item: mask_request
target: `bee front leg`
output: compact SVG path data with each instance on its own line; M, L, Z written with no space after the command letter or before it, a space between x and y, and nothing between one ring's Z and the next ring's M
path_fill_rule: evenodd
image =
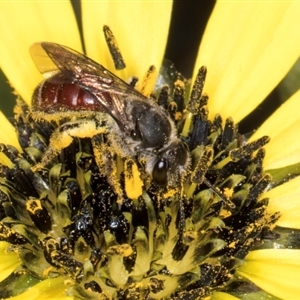
M105 126L99 126L96 120L90 120L82 119L74 121L65 123L57 128L51 135L48 148L44 154L42 158L41 162L32 167L32 170L35 171L40 169L51 163L51 161L57 157L61 151L69 146L72 142L74 138L91 138L96 135L106 133L107 130Z

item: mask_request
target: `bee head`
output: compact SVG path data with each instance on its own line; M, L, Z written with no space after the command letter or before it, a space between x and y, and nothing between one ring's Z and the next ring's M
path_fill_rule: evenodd
M172 185L177 183L176 182L185 170L190 161L189 156L189 150L187 145L180 140L176 139L176 140L170 143L168 147L159 152L158 157L157 155L157 160L154 165L152 173L152 179L160 186L164 187L171 183Z

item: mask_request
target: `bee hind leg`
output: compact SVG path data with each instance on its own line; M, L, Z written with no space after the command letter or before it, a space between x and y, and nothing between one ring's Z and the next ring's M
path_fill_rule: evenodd
M90 120L82 119L65 123L57 128L51 135L48 148L44 154L40 162L31 168L34 171L38 170L46 166L52 162L59 154L62 150L70 146L74 138L91 138L96 135L106 132L106 126L98 126L96 120Z

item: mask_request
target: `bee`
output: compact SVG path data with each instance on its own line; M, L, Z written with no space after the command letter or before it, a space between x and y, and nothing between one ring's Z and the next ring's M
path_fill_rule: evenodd
M52 158L69 145L74 138L89 138L93 139L100 134L106 134L111 145L117 155L124 159L128 157L137 163L141 172L160 187L177 186L188 168L190 158L188 146L178 138L174 123L164 108L158 105L152 97L147 98L131 86L99 64L79 52L59 44L48 42L40 42L32 45L29 51L39 71L44 75L45 79L34 91L32 101L32 115L49 121L59 118L69 117L68 121L62 124L55 130L50 139L49 148L36 168L42 167L48 164ZM98 143L94 142L94 147L99 147ZM103 160L98 164L104 164ZM105 164L109 164L106 159Z

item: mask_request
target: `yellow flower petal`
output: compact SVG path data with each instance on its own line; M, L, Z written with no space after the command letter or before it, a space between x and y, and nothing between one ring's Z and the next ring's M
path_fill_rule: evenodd
M29 54L29 46L35 42L46 41L57 42L71 47L81 51L81 47L79 35L76 23L71 5L69 1L50 2L48 1L1 1L0 4L0 66L3 70L11 84L21 96L24 99L29 103L34 89L42 79L41 75L37 70Z
M284 227L287 227L296 229L300 229L300 220L299 216L300 208L299 193L300 195L300 176L299 176L267 192L263 195L264 199L265 197L270 198L268 207L268 211L272 213L279 211L282 215L276 225Z
M10 244L6 242L1 241L0 244L0 255L1 259L0 270L0 281L4 280L7 277L18 267L21 263L19 256L16 253L7 251L7 247L8 248Z
M300 250L280 249L277 250L270 249L266 250L260 250L251 252L246 258L245 264L238 269L237 274L245 277L267 292L282 299L298 299L300 294L299 276L300 272Z
M300 125L300 116L297 112L299 108L300 98L300 91L298 91L275 112L255 133L251 138L251 141L263 135L267 135L271 137L271 142L266 147L266 156L264 162L264 167L267 169L274 169L297 163L300 161L300 139L298 138Z
M62 277L57 277L57 278L45 280L37 284L25 292L17 296L9 298L11 300L22 300L26 299L35 300L58 299L61 300L70 300L75 298L71 297L65 296L66 286Z
M3 114L0 110L0 118L1 130L0 143L2 143L12 145L18 149L20 152L21 150L21 148L18 141L16 133L16 129L13 126Z
M154 65L159 70L162 61L168 34L169 24L172 7L172 1L103 1L99 2L89 1L82 1L83 26L84 38L88 56L99 62L104 66L125 80L132 76L136 76L140 79L144 76L150 65ZM110 27L115 37L126 64L125 73L116 72L103 35L103 26L106 25Z
M211 117L218 113L225 117L232 116L237 123L257 106L270 92L288 71L299 56L300 42L300 2L293 1L218 1L215 7L202 40L195 67L194 76L200 66L205 65L208 69L206 84L204 90L210 96L209 108Z

